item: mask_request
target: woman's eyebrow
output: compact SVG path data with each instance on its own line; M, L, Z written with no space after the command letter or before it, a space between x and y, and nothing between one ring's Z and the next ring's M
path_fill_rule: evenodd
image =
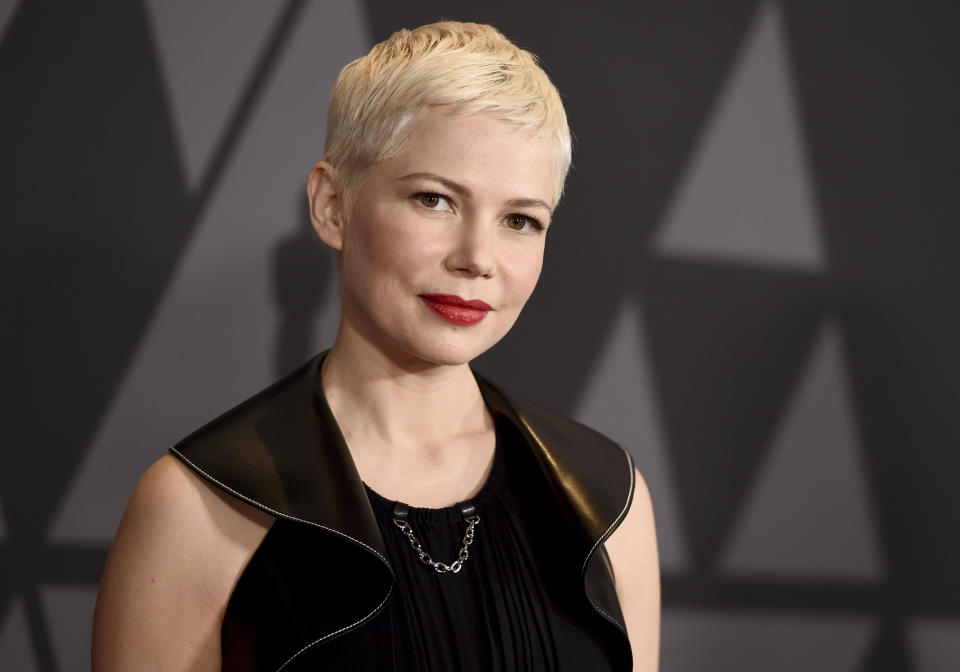
M419 179L425 179L438 182L457 194L466 198L473 198L473 193L468 187L449 179L433 173L425 172L414 172L398 178L398 181L407 181ZM552 213L553 209L550 205L541 199L531 198L515 198L507 201L506 206L519 208L528 207L542 208Z
M506 204L511 207L524 208L529 207L542 208L551 213L553 211L552 207L542 200L533 198L517 198L508 200Z
M439 182L452 191L466 198L472 198L473 194L470 189L465 186L436 174L425 172L414 172L399 178L398 181L406 181L418 179L426 179Z

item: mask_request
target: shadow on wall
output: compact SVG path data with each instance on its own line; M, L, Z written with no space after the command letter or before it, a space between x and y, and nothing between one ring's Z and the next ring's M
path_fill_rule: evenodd
M332 345L331 333L335 334L337 325L333 323L338 311L324 303L336 295L332 290L337 282L335 254L320 241L312 227L308 209L305 204L301 209L301 220L292 234L282 240L274 247L272 257L272 275L273 295L278 316L274 352L275 369L278 377L290 372L315 353L316 344L320 342L324 348ZM328 338L318 339L318 319L323 319L322 332ZM303 203L304 198L297 198L297 204ZM318 254L317 246L323 249Z

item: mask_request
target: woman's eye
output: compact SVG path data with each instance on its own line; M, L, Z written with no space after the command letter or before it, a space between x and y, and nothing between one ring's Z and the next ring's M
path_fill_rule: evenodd
M506 221L508 228L518 231L522 231L527 229L534 230L542 230L543 226L536 219L520 214L511 214L507 216Z
M450 205L446 198L438 194L432 193L420 193L416 198L421 205L429 209L436 210L441 210L450 209Z

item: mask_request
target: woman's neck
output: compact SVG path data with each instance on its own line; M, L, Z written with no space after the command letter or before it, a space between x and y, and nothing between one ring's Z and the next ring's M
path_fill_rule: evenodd
M425 457L459 443L461 439L492 431L492 424L475 379L467 364L441 365L426 362L403 352L389 353L362 339L349 337L342 330L324 362L321 372L323 388L328 403L349 446L379 446L393 454Z

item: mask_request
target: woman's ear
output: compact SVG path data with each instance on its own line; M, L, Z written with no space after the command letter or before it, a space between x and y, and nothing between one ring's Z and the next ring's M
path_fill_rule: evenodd
M309 175L307 185L307 191L311 222L314 229L321 240L333 250L340 251L343 245L342 213L343 209L342 196L337 185L335 168L326 161L320 161L314 166Z

